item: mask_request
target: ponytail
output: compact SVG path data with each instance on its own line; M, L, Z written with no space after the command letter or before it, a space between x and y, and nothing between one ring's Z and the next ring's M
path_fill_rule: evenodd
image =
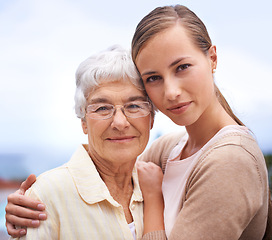
M215 92L218 99L220 103L224 109L235 121L238 125L245 126L241 120L234 114L231 108L225 98L220 91L216 85L217 84L214 84L215 88Z

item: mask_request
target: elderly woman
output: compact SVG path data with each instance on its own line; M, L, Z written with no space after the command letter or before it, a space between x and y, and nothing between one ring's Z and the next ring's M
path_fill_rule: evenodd
M148 142L150 130L153 124L154 114L153 107L139 82L138 75L128 52L119 48L114 48L91 57L81 63L76 73L75 112L81 120L83 132L88 135L88 144L80 146L73 155L69 162L59 167L44 173L38 177L36 182L27 193L28 196L45 203L48 216L47 221L42 222L39 228L29 229L27 235L23 238L30 239L116 239L141 239L143 232L143 200L134 166L138 155L142 153Z

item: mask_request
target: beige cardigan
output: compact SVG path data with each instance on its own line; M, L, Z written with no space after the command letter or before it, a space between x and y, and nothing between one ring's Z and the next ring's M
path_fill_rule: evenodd
M202 239L207 240L261 240L265 232L268 211L269 191L267 169L263 155L254 138L248 134L243 134L233 133L225 136L216 142L202 154L188 178L182 200L182 204L179 215L168 240L178 239L181 240L198 240ZM141 156L140 160L147 161L151 161L161 166L164 172L167 159L172 149L180 140L184 133L175 133L166 135L157 139L147 151ZM163 231L159 231L146 234L142 239L167 239Z

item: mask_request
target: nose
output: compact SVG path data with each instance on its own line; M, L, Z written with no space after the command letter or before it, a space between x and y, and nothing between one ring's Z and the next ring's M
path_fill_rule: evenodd
M111 126L114 128L119 130L120 131L121 131L127 128L130 124L123 112L121 108L121 107L116 108L115 112L112 117L112 121Z
M168 100L173 101L177 99L181 94L182 90L180 84L180 80L176 78L172 77L173 78L169 77L168 78L164 80L164 90L165 98Z

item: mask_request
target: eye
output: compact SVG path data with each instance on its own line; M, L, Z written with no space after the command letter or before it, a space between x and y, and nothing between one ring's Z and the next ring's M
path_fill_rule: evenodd
M126 104L125 108L130 112L135 112L142 108L141 103L135 103L137 102L133 103Z
M88 106L87 109L87 113L91 113L106 114L111 111L112 111L113 107L112 105L108 104L92 104Z
M97 113L101 113L111 111L113 107L112 105L99 105L101 106L96 106L93 110L93 112Z
M146 83L149 83L154 82L162 79L161 78L160 76L154 75L155 76L151 76L146 79Z
M176 70L177 72L186 70L187 69L192 65L189 64L181 64L183 65L179 65Z

